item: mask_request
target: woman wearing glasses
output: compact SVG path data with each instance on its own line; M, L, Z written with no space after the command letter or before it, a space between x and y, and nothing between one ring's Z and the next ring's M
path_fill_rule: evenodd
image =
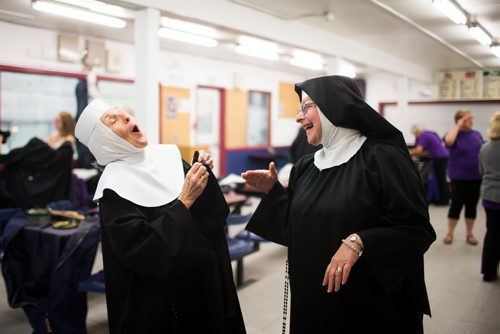
M306 132L309 144L324 146L321 150L305 156L294 165L287 190L278 182L274 163L270 163L269 170L249 171L242 174L248 184L266 193L246 228L267 239L288 246L288 254L291 295L290 333L365 333L372 332L395 333L423 333L422 314L431 314L424 279L423 255L435 239L435 233L429 221L424 189L418 173L412 162L401 133L364 102L353 80L339 76L329 76L309 80L296 85L295 89L301 100L301 109L295 119Z

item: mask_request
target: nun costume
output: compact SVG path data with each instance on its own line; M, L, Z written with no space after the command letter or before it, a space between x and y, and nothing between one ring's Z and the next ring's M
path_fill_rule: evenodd
M105 167L96 190L94 200L99 202L102 247L109 325L110 333L206 333L221 334L246 333L234 284L224 228L225 221L229 210L215 178L207 167L208 181L202 193L188 209L179 198L183 189L185 175L191 166L182 160L178 148L174 145L149 145L141 148L131 144L102 121L101 116L112 107L100 100L94 100L82 113L76 126L75 136L89 148L99 164ZM138 126L132 132L139 133Z
M431 314L424 278L424 254L436 237L429 220L427 203L422 183L410 157L402 134L367 104L352 79L339 76L327 76L308 80L294 87L300 99L310 98L313 102L296 118L307 131L316 131L308 121L302 121L308 108L315 107L320 120L322 149L299 160L293 167L287 190L277 181L263 198L246 229L268 239L288 247L288 260L291 297L290 322L290 333L423 333L422 314ZM342 250L346 254L351 251L356 260L349 265L348 277L335 292L328 293L324 281L327 276L330 261ZM342 277L343 267L339 266L335 273Z

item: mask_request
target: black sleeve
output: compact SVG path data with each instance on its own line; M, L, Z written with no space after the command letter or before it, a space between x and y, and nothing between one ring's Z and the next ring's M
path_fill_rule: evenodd
M421 260L424 254L436 238L435 231L430 223L425 192L417 171L408 157L398 148L391 145L381 145L366 157L368 166L373 174L372 181L375 188L380 197L382 204L380 219L378 227L357 232L363 241L365 250L363 257L373 272L376 278L386 291L390 291L400 283Z
M213 259L214 254L209 242L201 232L188 209L178 199L167 205L168 209L162 214L153 219L149 219L146 213L159 209L141 207L121 197L112 190L106 189L100 201L101 220L102 232L109 241L112 251L121 262L131 270L144 276L156 278L163 277L170 272L181 276L186 272L201 265L209 259Z
M285 246L288 244L286 239L286 220L288 208L288 193L278 181L268 194L264 195L259 204L251 219L247 225L246 229L268 240Z
M290 174L289 183L286 190L278 181L275 185L261 200L249 223L247 225L246 229L257 234L266 239L288 247L287 220L288 220L289 204L293 195L296 181L303 171L312 162L313 156L308 156L299 159L292 169Z

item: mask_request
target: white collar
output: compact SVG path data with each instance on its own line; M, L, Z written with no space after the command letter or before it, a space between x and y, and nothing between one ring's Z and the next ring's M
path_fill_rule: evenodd
M118 160L108 163L101 176L94 197L94 201L98 201L103 195L104 189L110 189L116 192L119 196L128 200L138 205L148 207L157 207L171 202L177 198L181 192L184 181L184 170L180 153L176 145L151 145L140 151L140 158L134 154L132 159Z
M314 165L320 170L326 169L346 163L360 149L367 137L364 136L357 130L339 127L334 126L321 111L318 107L318 114L319 114L322 131L322 142L323 148L314 153Z

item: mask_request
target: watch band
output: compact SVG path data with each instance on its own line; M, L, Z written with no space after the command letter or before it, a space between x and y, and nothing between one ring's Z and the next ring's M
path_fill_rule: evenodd
M364 248L360 241L359 242L360 238L355 234L351 234L348 238L349 241L357 245L361 250L361 252Z

